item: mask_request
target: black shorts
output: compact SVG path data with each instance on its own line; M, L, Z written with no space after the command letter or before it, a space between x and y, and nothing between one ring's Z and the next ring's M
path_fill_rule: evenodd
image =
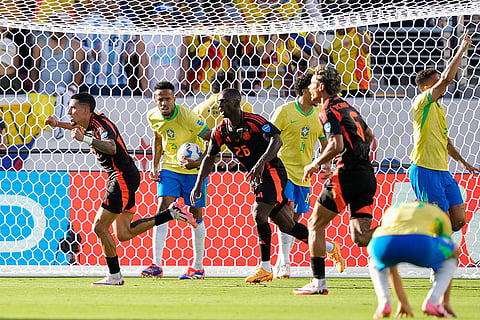
M348 205L351 219L366 217L373 218L373 201L377 187L377 182L374 173L373 168L370 163L364 163L351 166L347 169L343 166L338 166L334 173L326 184L317 200L321 205L332 211L339 213Z
M119 214L125 211L131 211L135 206L135 194L139 187L140 183L140 173L136 167L126 172L122 172L115 177L109 179L107 189L101 206L105 209L113 213Z
M269 163L267 163L264 171L262 176L263 182L258 186L254 188L254 192L257 202L261 202L273 205L281 203L286 199L284 192L287 182L287 175L286 171L284 167L271 167Z

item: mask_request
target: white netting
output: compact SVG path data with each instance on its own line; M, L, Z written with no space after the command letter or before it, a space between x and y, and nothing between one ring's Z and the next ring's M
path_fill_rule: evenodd
M92 230L92 223L105 189L105 179L93 154L83 146L71 140L68 133L43 127L43 119L52 114L65 120L65 105L73 91L88 90L97 97L98 111L105 113L118 127L139 168L145 172L137 198L138 217L149 216L156 211L156 186L146 177L151 164L152 133L146 119L146 112L155 106L151 98L151 87L160 80L172 80L178 91L177 103L192 108L205 101L225 76L241 84L243 99L252 105L255 112L269 119L278 106L294 99L293 80L312 66L325 63L333 64L342 72L347 100L359 109L376 135L374 159L382 167L377 172L379 187L375 210L375 225L388 205L414 198L406 175L412 144L411 102L417 91L413 80L417 72L428 67L443 70L466 30L472 35L473 43L444 99L449 127L449 135L468 162L478 167L479 141L478 92L480 39L477 34L480 9L478 1L321 1L193 1L183 0L158 3L149 1L101 1L73 0L13 1L3 0L0 4L0 27L0 51L0 111L6 134L0 144L0 211L0 275L98 275L104 272L104 260L97 239ZM211 174L208 189L208 205L204 214L207 231L205 262L207 275L246 275L260 260L252 214L253 195L243 172L219 172ZM456 162L450 162L450 169L460 183L466 201L468 225L455 238L461 246L460 276L479 277L478 267L473 267L480 259L480 222L477 214L480 196L477 177L469 178ZM164 254L165 275L179 275L192 261L191 230L182 224L171 222ZM349 235L347 214L341 214L328 229L328 238L340 243L347 262L346 275L366 275L366 252L353 245ZM127 275L137 275L152 259L152 238L149 232L119 246L122 268ZM363 87L344 56L361 54L360 36L370 39L369 54L363 53ZM294 275L309 275L307 246L296 243L292 257ZM312 206L322 187L320 182L314 181ZM109 21L117 4L122 8L116 22ZM334 31L340 27L357 27L343 35ZM276 261L277 241L273 235L274 247L272 261ZM106 17L102 17L102 6L108 4ZM410 275L423 274L417 268Z

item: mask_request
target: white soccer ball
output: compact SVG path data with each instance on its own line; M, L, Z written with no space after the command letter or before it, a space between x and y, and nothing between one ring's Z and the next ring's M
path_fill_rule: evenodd
M202 149L197 144L188 142L180 146L180 147L177 152L177 160L179 164L184 161L184 159L198 160L201 157L202 153Z

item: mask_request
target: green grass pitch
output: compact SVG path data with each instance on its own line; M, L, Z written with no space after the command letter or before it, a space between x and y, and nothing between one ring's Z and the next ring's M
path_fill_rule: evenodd
M179 280L172 278L155 279L127 278L124 287L92 287L91 282L99 279L83 278L0 278L0 319L185 319L219 319L223 320L244 319L326 319L371 319L376 307L376 296L370 279L353 279L335 278L327 279L330 292L328 296L294 296L292 290L307 283L309 279L296 278L276 280L264 284L254 285L244 283L243 278L208 278L201 280ZM455 279L453 283L452 304L460 319L480 319L480 280L465 280ZM428 279L404 279L404 284L416 319L434 319L425 315L419 310L430 285Z

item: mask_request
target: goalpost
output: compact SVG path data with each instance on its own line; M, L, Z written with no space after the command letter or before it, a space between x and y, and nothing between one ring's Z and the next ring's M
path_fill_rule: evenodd
M117 125L131 154L142 173L142 181L137 197L137 218L153 215L156 210L156 185L147 178L151 163L152 134L146 119L147 110L155 107L151 94L152 84L164 80L173 81L178 91L177 103L192 108L207 99L224 72L232 75L241 88L243 99L252 104L255 112L269 119L278 106L295 99L292 83L296 77L316 65L328 63L343 71L347 68L327 57L346 52L335 52L332 45L337 29L352 28L371 39L368 56L370 68L359 70L367 74L367 89L354 87L355 75L345 70L344 85L352 90L345 96L363 115L376 137L372 152L378 184L373 224L378 225L386 208L393 204L414 199L407 173L413 141L411 103L417 92L413 81L417 72L430 66L442 71L456 50L464 32L469 31L473 41L455 80L444 97L450 137L464 158L476 167L480 166L479 116L477 110L479 102L480 5L479 1L394 1L355 0L343 1L298 0L233 0L211 1L175 0L155 1L133 0L29 0L17 1L3 0L0 5L0 29L0 63L4 66L0 70L0 116L6 130L0 146L0 276L101 276L106 268L100 246L92 229L93 220L106 187L106 178L89 149L71 140L68 132L50 130L42 124L49 114L66 120L66 105L71 94L80 90L96 90L97 111L104 113ZM209 177L207 206L204 212L207 236L204 262L207 276L246 276L259 262L256 232L251 211L254 198L243 171L226 171L218 169ZM467 209L467 225L453 236L461 251L457 277L480 278L480 218L479 211L480 191L478 176L470 177L455 161L449 161L449 168L461 186ZM328 276L368 276L366 249L356 247L350 239L347 213L341 213L327 228L327 238L339 243L347 264L345 272L338 275L330 260L326 262ZM163 257L165 276L179 276L193 260L190 227L173 221L170 226ZM153 260L151 231L118 246L122 274L136 277ZM296 243L292 252L292 276L310 276L308 246ZM71 63L71 76L48 55L48 44L59 42L65 46L52 51ZM427 277L428 270L404 265L400 269L407 277ZM276 230L272 224L272 264L277 260L278 245ZM313 179L311 207L322 188L322 182ZM353 35L342 39L342 50L357 45ZM109 53L119 56L103 56L97 45L113 48ZM108 72L116 75L112 81L97 77ZM227 165L233 162L226 153L223 158ZM278 54L266 51L270 44ZM109 93L101 92L109 84Z

